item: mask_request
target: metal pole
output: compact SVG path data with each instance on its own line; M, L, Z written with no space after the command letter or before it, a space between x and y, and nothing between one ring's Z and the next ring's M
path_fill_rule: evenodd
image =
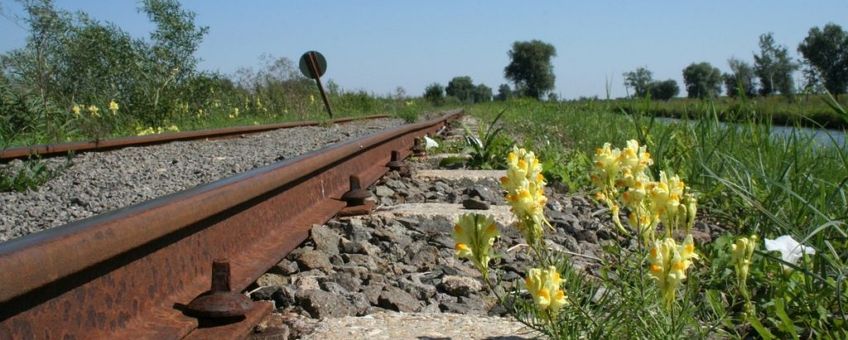
M314 53L311 52L307 54L309 58L308 62L310 70L315 77L316 82L318 86L322 99L329 114L330 118L333 118L333 115L330 103L320 80L320 74L317 62L314 56Z

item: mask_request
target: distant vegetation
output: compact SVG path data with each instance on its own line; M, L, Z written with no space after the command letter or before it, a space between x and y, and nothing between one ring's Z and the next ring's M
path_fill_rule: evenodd
M788 98L780 96L758 97L723 97L706 100L695 98L673 98L667 101L620 99L607 101L603 100L584 101L587 105L612 107L619 112L631 113L638 112L661 117L698 119L707 111L714 112L721 121L732 122L746 121L754 119L760 122L778 125L791 126L797 125L816 128L821 127L836 129L848 128L848 122L828 105L826 95L812 94L805 94ZM838 98L842 106L848 106L848 99L845 95Z
M195 14L182 8L176 0L146 0L139 3L139 11L147 16L155 28L147 38L133 37L120 27L120 23L101 22L81 12L71 13L56 8L51 0L21 0L26 14L23 22L30 27L25 47L0 55L0 148L12 145L57 142L210 127L252 124L311 118L323 119L326 115L314 82L303 77L290 58L263 56L259 69L242 68L232 76L198 70L195 52L209 29L195 24ZM371 114L376 112L395 113L409 116L409 112L421 110L402 88L381 97L362 91L345 91L331 81L327 85L335 111L343 115Z

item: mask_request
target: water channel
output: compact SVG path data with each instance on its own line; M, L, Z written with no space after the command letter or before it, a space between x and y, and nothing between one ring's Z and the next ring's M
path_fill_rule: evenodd
M772 125L771 130L771 135L776 138L789 138L795 130L798 137L811 137L818 144L822 146L833 146L834 144L844 147L846 146L846 131L842 130L828 129L823 129L799 127ZM674 123L678 123L684 120L676 118L657 117L656 120L660 122ZM731 125L738 126L738 124L728 123L718 123L724 127ZM697 121L689 120L687 121L693 124Z

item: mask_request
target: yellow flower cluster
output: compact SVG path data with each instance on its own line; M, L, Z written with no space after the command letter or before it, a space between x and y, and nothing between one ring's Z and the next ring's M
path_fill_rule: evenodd
M542 268L534 268L530 269L525 279L525 285L528 291L532 296L536 305L543 311L548 311L555 315L567 302L565 293L561 288L562 284L562 280L558 271L554 266L550 266L546 269Z
M678 245L676 241L670 237L660 240L656 240L650 250L648 259L650 264L650 274L656 280L666 305L669 308L674 300L677 288L686 277L686 271L692 264L692 259L697 259L698 255L695 252L694 243L691 235L688 235L682 244Z
M506 199L511 206L511 210L518 220L517 224L520 231L526 240L532 244L540 240L542 233L542 226L548 223L544 215L544 207L547 201L544 191L546 183L542 171L541 164L532 151L528 151L514 146L513 151L508 154L507 161L507 175L500 179L502 187L507 191Z
M660 174L660 180L651 184L650 199L650 204L653 209L654 214L661 220L666 228L671 231L684 227L688 233L694 223L695 216L697 211L697 202L693 195L685 193L686 187L683 181L677 176L668 177L666 173L661 171Z
M154 127L149 127L142 129L139 127L136 128L137 132L137 136L142 136L154 134L160 134L166 132L178 132L181 130L175 125L171 125L167 127L160 127L152 128Z
M98 107L94 105L90 105L88 108L89 114L93 117L99 118L101 116L99 112L99 108Z
M645 146L640 146L637 141L631 139L623 150L613 149L609 143L596 150L591 178L597 189L596 198L610 206L613 221L621 231L626 232L619 219L620 203L627 209L628 223L638 234L643 244L649 248L650 253L648 257L651 276L656 280L666 305L670 307L674 299L677 288L686 277L686 271L692 264L692 260L698 258L690 231L695 222L697 211L697 199L688 191L684 182L677 175L669 176L665 171L660 171L659 180L654 181L648 173L648 167L652 165L653 161ZM682 244L678 245L673 236L679 228L684 228L686 236ZM661 222L666 236L661 239L656 239L655 232Z
M234 119L239 117L239 109L235 107L233 113L228 115L228 116L230 119ZM257 100L258 102L258 99Z
M684 182L677 175L669 176L661 170L659 180L655 181L648 175L647 168L654 163L648 151L635 140L629 140L624 150L613 149L609 143L596 150L591 178L598 189L595 197L609 206L614 223L621 231L626 232L619 219L620 206L618 201L619 195L623 205L628 209L628 221L632 229L637 231L644 244L650 244L655 240L654 233L658 224L662 222L666 231L666 237L671 237L673 231L683 227L688 232L694 223L697 210L697 202L694 196L688 193Z
M488 273L488 265L492 255L492 246L499 233L495 222L492 217L478 214L463 214L460 218L457 224L455 225L453 234L455 242L456 255L461 258L469 258L485 277Z
M621 232L626 232L620 221L618 214L620 210L620 206L615 200L622 188L634 188L635 191L626 195L625 200L635 206L630 210L638 213L642 211L636 208L644 196L645 185L651 181L646 172L647 168L653 163L650 153L646 151L646 146L640 146L636 140L629 140L626 147L622 150L617 148L613 149L610 143L606 143L600 148L596 149L593 159L594 168L590 176L592 181L598 189L596 195L597 199L607 204L611 211L614 222ZM631 226L635 221L638 230L644 230L650 223L649 218L638 216L634 222L631 217Z
M119 106L118 103L113 100L109 102L109 110L113 113L111 114L116 115L118 110L119 110Z
M95 118L101 118L100 109L95 105L89 105L86 109L90 117ZM74 117L78 119L82 118L81 114L83 107L78 104L74 104L71 109L72 114L73 113ZM112 115L116 115L119 108L119 104L112 99L108 105L108 108Z
M737 277L738 284L743 295L748 299L747 284L747 278L749 273L749 269L752 262L753 254L758 242L758 237L753 234L750 238L744 237L739 238L731 247L732 252L731 257Z

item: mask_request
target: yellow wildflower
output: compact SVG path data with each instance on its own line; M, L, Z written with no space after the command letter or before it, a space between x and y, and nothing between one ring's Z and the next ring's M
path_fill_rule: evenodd
M118 103L113 100L109 102L109 109L114 116L119 109L119 107Z
M74 115L74 117L79 118L80 118L80 114L81 110L80 106L76 104L74 104L71 110Z
M662 294L666 306L670 307L674 299L677 287L686 279L686 270L692 265L692 259L699 258L695 252L694 243L691 235L688 235L682 244L678 246L675 240L669 237L662 240L656 240L650 249L649 254L649 263L650 275L657 281L658 287Z
M87 109L88 109L89 113L92 117L100 117L99 109L98 107L94 105L90 105Z
M695 204L694 201L683 202L685 186L684 182L677 176L668 177L664 171L660 171L660 179L653 187L650 192L651 206L653 213L657 215L663 223L667 231L666 235L670 237L673 231L690 220L690 216L686 211L688 209L686 205L681 205L681 203ZM694 200L694 197L686 196L690 199ZM694 222L694 215L691 218L693 224Z
M644 173L648 166L654 164L650 154L646 150L646 146L640 146L636 140L629 140L626 147L618 154L618 160L622 175L621 181L618 182L620 186L633 186L633 181L638 180L645 175Z
M143 136L153 134L155 133L155 131L152 127L148 127L144 129L139 129L137 133L138 136Z
M595 173L593 177L596 181L596 185L600 186L607 185L612 185L617 177L621 164L620 150L616 149L612 149L610 143L605 143L602 148L596 149L593 161Z
M530 269L525 279L525 286L533 298L536 305L540 310L549 312L555 315L567 302L565 292L561 289L562 281L561 277L557 270L554 266L550 266L546 269L540 268L534 268Z
M738 284L743 296L748 297L747 286L747 278L749 273L749 269L752 262L753 254L758 242L758 238L755 234L749 237L751 238L742 237L736 240L736 241L731 247L732 253L731 257L737 277Z
M542 226L548 223L544 215L544 207L547 201L544 191L546 183L542 171L541 162L536 158L534 152L513 146L513 151L507 155L507 175L500 179L501 185L506 191L506 199L518 221L517 226L528 243L533 244L540 239L542 232Z
M460 216L459 220L455 226L453 234L455 242L456 255L461 258L466 258L470 259L486 278L488 272L488 265L492 255L492 248L495 238L500 235L493 217L477 214L465 214Z

